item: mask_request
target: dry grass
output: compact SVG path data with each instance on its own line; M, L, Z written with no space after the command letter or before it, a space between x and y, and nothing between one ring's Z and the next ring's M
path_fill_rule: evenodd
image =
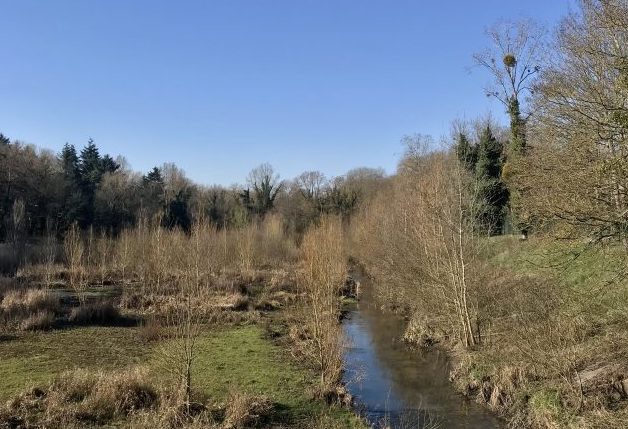
M273 411L273 404L271 400L264 396L258 396L235 391L231 391L228 398L223 427L226 429L236 429L248 427L255 427L265 422L269 417Z
M47 389L36 388L8 402L0 411L0 426L15 427L32 427L63 428L91 424L104 424L116 419L128 417L140 411L156 407L158 400L158 392L147 382L145 373L135 370L116 373L94 373L81 370L60 375Z
M60 303L58 297L54 295L51 291L43 289L10 289L4 293L0 306L0 321L5 328L16 328L22 330L40 330L50 328L54 323L56 314L60 313Z
M50 329L53 325L55 321L55 314L47 310L41 310L36 313L32 314L20 322L19 328L23 331L33 331Z
M0 304L0 308L6 315L12 315L27 312L34 312L40 310L58 311L60 306L58 298L50 291L42 289L28 289L24 290L14 289L7 292L4 296Z
M72 308L68 317L69 322L76 325L107 325L114 324L121 319L120 313L118 309L111 300L97 300L99 301L83 303L77 307Z

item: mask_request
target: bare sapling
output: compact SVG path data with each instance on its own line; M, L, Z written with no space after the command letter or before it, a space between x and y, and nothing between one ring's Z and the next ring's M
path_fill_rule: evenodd
M310 354L317 364L320 374L320 388L322 395L331 392L339 381L342 371L342 362L343 342L341 326L339 322L340 308L340 291L346 278L346 262L343 250L342 234L342 228L340 220L336 218L327 218L322 220L320 226L312 229L306 233L302 246L302 253L303 271L301 281L305 294L305 323L312 340Z
M100 285L104 285L105 283L109 268L111 250L112 244L110 239L104 231L102 231L99 238L97 243L98 251L98 269Z
M48 219L46 223L46 235L44 239L44 279L43 283L45 288L50 288L53 284L55 268L57 245L56 237L52 227L52 222Z
M475 301L470 298L473 286L471 267L477 255L476 237L474 235L474 217L475 208L478 203L473 192L472 180L468 178L460 165L449 152L429 155L429 161L423 168L416 195L413 216L416 220L411 226L422 242L422 268L425 294L435 295L433 301L441 300L450 319L452 328L466 348L471 347L479 343L479 333L474 322L477 318Z
M94 281L96 277L97 258L96 251L97 253L97 248L95 244L95 239L93 226L90 226L88 230L86 243L85 246L85 267L87 279L88 282Z
M160 213L154 217L150 237L150 256L151 254L150 274L151 282L156 289L160 291L164 278L167 264L166 243L165 231L161 226L163 215Z
M26 206L24 200L19 198L14 201L11 209L10 224L10 235L9 235L13 250L17 260L18 266L22 264L26 248Z
M84 259L85 247L81 237L81 233L77 225L73 224L66 233L64 240L64 250L69 273L69 286L74 290L78 297L80 302L84 302L84 294L87 283L85 275Z
M127 284L127 272L130 265L130 258L131 254L130 247L131 236L129 230L123 230L120 234L118 238L116 243L115 254L115 261L116 267L119 272L121 277L120 280L123 286Z
M255 247L255 241L257 230L257 224L253 223L252 224L238 230L237 238L238 244L239 267L242 273L251 273L254 267Z
M181 232L176 233L178 240L171 240L171 251L179 254L181 258L179 261L181 265L168 289L175 303L173 307L165 316L166 329L172 339L161 350L165 363L178 379L186 408L189 415L192 402L193 381L192 376L197 353L196 346L201 330L201 325L204 315L199 306L203 304L206 300L207 289L205 273L203 269L206 264L206 256L204 252L204 232L207 226L202 220L195 223L192 228L191 234L188 238Z
M362 212L354 230L360 259L368 263L370 272L378 279L376 286L379 297L391 305L409 309L413 317L406 333L406 340L425 345L444 339L453 340L467 347L473 347L482 341L481 322L487 299L484 283L484 266L480 257L487 238L481 236L477 221L482 205L478 181L461 165L450 150L434 151L433 144L425 144L423 140L411 142L389 193L380 195Z

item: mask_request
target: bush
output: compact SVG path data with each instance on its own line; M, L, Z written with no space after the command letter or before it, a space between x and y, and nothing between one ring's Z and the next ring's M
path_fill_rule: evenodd
M273 410L273 404L266 396L255 396L247 393L235 392L231 391L229 396L228 403L225 415L224 428L240 428L254 426L261 423L269 417Z
M81 304L80 306L72 308L68 320L71 323L79 325L97 324L102 325L112 324L120 319L119 309L115 306L111 300L102 300L94 302Z
M53 325L55 321L55 314L47 310L42 310L38 312L33 314L32 314L25 319L21 321L20 326L20 330L27 331L43 330L50 329Z
M163 325L159 320L154 318L151 318L146 321L140 325L140 329L138 331L138 337L142 340L146 342L150 342L159 340L163 338L166 333Z
M58 297L54 296L52 292L42 289L28 289L25 291L14 289L5 293L4 297L0 305L0 307L6 315L15 315L31 313L46 310L52 312L57 312L60 306Z
M82 370L65 373L56 378L47 389L36 388L19 396L0 409L0 427L35 427L58 428L73 427L79 423L89 422L103 424L116 418L129 416L140 410L152 409L158 402L158 393L146 380L145 373L138 370L115 373L92 373Z
M55 316L60 310L60 305L59 298L49 291L42 289L26 289L28 290L11 289L6 292L0 304L0 311L1 321L7 326L24 330L31 330L48 329L54 324Z

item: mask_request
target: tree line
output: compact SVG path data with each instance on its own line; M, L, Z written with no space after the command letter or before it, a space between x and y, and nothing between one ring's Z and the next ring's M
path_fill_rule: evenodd
M103 154L91 138L79 152L74 145L66 144L58 154L16 141L0 134L0 241L9 241L52 234L61 236L74 224L83 229L92 228L96 230L116 234L125 228L134 226L143 218L153 220L157 215L164 227L181 229L189 232L194 219L202 217L219 227L241 227L272 212L282 214L286 230L300 234L322 214L338 214L346 218L384 177L384 172L378 169L360 168L351 171L344 176L327 179L323 173L316 171L304 172L292 180L282 180L270 164L262 164L250 172L244 185L228 187L199 185L187 178L184 172L174 164L166 163L143 174L131 170L124 158Z

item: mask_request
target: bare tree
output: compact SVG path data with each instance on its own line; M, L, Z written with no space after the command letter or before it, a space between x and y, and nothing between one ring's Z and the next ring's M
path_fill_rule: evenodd
M320 390L323 395L331 392L340 379L342 368L342 358L343 344L342 333L339 322L340 308L339 294L346 278L346 262L343 249L342 226L339 218L324 218L320 226L310 229L306 234L303 241L302 252L303 272L301 282L305 292L306 308L306 324L312 339L310 352L320 371Z
M174 273L173 277L169 283L162 283L159 293L174 298L174 306L165 314L166 333L171 336L170 341L165 342L160 350L167 366L178 379L186 408L189 417L192 402L193 370L197 355L197 341L201 331L204 314L200 307L207 299L208 286L206 282L206 274L203 268L206 266L206 256L204 252L204 242L208 239L206 235L210 229L204 219L199 219L193 226L189 237L180 231L174 231L168 235L172 258L169 265Z
M521 107L525 95L532 93L534 80L540 72L544 60L545 46L545 30L530 20L524 20L517 22L510 22L504 21L496 24L485 31L492 45L486 50L473 56L476 64L488 70L493 78L493 84L486 89L487 96L497 98L506 108L511 120L511 139L510 152L515 154L525 149L525 118L522 114Z
M87 286L87 282L84 263L85 246L82 239L79 227L74 223L66 233L64 239L64 245L65 255L69 273L69 285L76 293L81 303L83 303L85 299L84 293Z
M26 235L26 206L23 199L19 198L13 202L11 211L10 236L10 240L19 263L21 263L25 252L26 241L25 243Z
M56 228L50 218L47 218L46 223L46 234L44 240L44 284L46 288L50 288L52 286L54 274L54 270L57 254L57 243L55 231Z
M481 323L485 299L483 288L481 253L482 240L476 226L477 213L482 206L478 191L477 182L458 160L452 150L434 150L435 143L427 136L417 136L407 140L408 149L401 163L390 191L381 193L365 208L354 223L358 257L365 262L377 280L379 296L394 305L410 307L413 317L408 332L408 340L427 343L444 338L458 341L466 347L472 347L482 341Z
M317 200L321 195L324 186L326 182L326 179L324 174L318 171L307 171L300 174L295 180L296 185L304 198L311 201Z
M538 112L530 124L533 146L523 168L527 174L515 175L519 187L526 189L528 196L524 207L532 218L551 226L564 238L576 238L588 236L597 242L616 238L628 245L628 4L624 1L608 1L582 0L580 13L573 14L564 20L558 33L554 58L537 87L535 106Z

